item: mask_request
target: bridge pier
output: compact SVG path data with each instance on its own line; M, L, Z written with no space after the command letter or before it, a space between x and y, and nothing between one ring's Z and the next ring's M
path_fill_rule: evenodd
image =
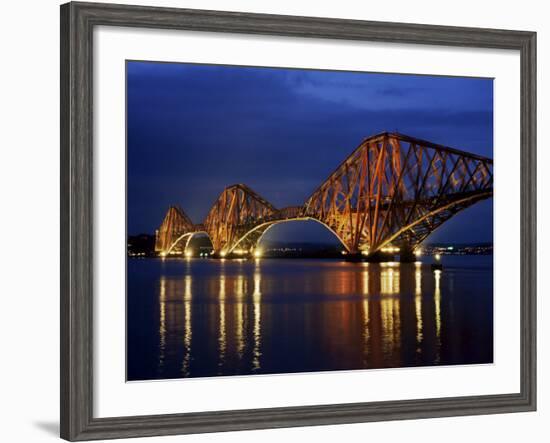
M377 263L394 261L395 257L396 256L392 253L384 252L380 251L376 251L376 252L370 254L365 257L364 256L364 261L371 263Z
M399 257L400 255L399 261L402 263L411 263L416 261L417 259L412 248L410 248L405 247L400 249Z

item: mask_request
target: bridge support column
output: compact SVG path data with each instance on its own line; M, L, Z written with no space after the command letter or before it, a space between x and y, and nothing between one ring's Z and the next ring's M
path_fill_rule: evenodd
M370 254L363 259L367 262L374 263L387 262L394 261L395 257L393 253L384 252L380 251L376 251L376 252Z
M364 261L365 257L360 253L349 253L345 255L345 261L350 262L359 262Z
M400 249L400 257L399 261L402 263L411 263L416 261L416 257L412 248L408 247L406 247Z

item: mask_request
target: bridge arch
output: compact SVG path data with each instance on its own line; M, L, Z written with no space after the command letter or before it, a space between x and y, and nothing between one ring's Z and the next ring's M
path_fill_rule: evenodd
M234 245L226 251L227 255L239 249L248 252L252 252L257 249L259 244L267 232L274 226L293 222L308 221L312 221L322 226L332 233L346 251L349 252L349 249L341 237L328 225L322 221L312 217L302 216L304 217L288 218L286 219L269 221L258 225L247 232L236 241Z
M182 251L185 256L187 252L189 244L193 238L198 235L205 235L211 241L210 237L206 231L194 231L192 232L188 232L181 235L172 243L168 249L161 254L162 256L166 256L170 255L181 242L185 242Z
M455 215L483 200L492 198L492 191L464 198L460 200L448 203L429 212L400 229L381 243L378 249L381 249L390 244L395 243L413 250L417 247L430 235L445 222Z

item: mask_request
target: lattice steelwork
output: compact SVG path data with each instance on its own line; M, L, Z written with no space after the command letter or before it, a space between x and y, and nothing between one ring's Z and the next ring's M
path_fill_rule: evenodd
M195 227L187 215L178 206L170 206L159 229L156 232L155 251L159 253L166 252L171 248L181 235L186 233L195 231Z
M229 252L245 234L264 222L267 217L277 211L275 207L268 202L251 189L243 184L237 184L225 188L216 201L207 216L204 223L205 230L210 237L215 251L224 252Z
M492 196L493 176L491 159L471 154L399 134L384 133L365 140L329 177L312 195L305 204L304 215L320 220L331 228L339 237L348 250L353 253L363 250L374 252L389 244L411 250L419 244L435 229L459 211L481 200Z
M303 206L294 206L279 210L248 187L241 184L230 186L223 191L212 207L203 225L193 225L180 209L171 206L157 235L156 251L167 252L186 233L205 231L210 237L215 251L224 254L237 250L247 252L254 250L261 236L274 224L288 220L314 219L331 229L350 253L374 253L389 245L411 252L435 229L459 211L481 200L491 197L493 190L493 163L491 159L395 133L383 133L364 140L313 193Z
M253 253L262 237L273 225L286 221L303 219L300 214L304 211L302 206L292 206L273 211L251 226L245 226L243 230L240 230L234 238L232 242L228 243L225 249L227 252L238 251L241 253Z

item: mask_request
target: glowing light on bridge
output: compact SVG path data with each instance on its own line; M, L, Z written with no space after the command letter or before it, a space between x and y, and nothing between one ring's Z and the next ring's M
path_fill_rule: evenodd
M254 257L257 258L257 259L262 257L262 250L258 249L257 248L254 252Z
M388 253L396 253L400 251L400 248L396 247L383 247L382 249L381 247L381 252Z

